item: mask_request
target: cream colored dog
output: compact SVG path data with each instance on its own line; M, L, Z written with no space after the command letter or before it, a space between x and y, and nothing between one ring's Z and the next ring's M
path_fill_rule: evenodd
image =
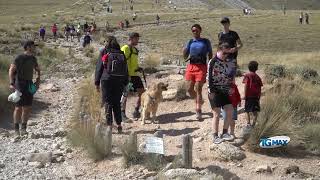
M145 124L145 120L148 118L150 118L150 114L152 114L151 124L152 123L154 123L156 119L156 115L159 103L161 102L163 98L162 96L162 92L167 90L168 84L167 84L160 82L152 85L142 94L141 99L142 114L141 116L142 124Z

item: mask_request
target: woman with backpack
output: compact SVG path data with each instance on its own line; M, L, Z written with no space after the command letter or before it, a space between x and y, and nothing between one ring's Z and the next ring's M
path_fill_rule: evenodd
M113 120L113 116L116 122L118 133L122 133L122 128L121 124L122 120L121 111L121 105L120 101L124 88L128 83L128 71L126 59L124 53L120 50L120 46L117 41L115 37L109 36L107 39L107 44L101 52L96 65L95 80L95 85L98 92L100 92L100 87L102 91L102 103L105 105L106 123L109 128L112 128Z

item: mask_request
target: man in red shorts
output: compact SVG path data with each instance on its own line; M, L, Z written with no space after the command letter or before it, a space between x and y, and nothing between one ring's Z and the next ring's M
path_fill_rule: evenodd
M212 50L211 42L207 39L201 37L201 33L202 29L199 24L194 24L191 28L193 35L193 39L189 40L184 49L183 50L183 54L184 58L190 61L187 67L185 77L188 83L188 91L191 97L196 99L196 119L199 120L201 119L201 107L203 103L202 92L202 88L206 78L207 68L207 58L211 59L213 55Z

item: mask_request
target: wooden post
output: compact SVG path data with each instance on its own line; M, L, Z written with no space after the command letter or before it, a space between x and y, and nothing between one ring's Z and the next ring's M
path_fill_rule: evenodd
M192 137L189 135L184 135L182 141L182 148L183 152L182 153L182 159L184 168L191 169L192 167L192 148L193 144L192 141Z

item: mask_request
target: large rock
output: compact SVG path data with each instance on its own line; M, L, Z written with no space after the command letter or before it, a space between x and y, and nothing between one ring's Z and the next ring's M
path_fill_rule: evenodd
M167 91L163 91L162 94L164 100L173 100L177 97L178 91L177 89L168 89Z
M271 173L272 171L271 167L267 165L260 165L262 166L258 166L255 171L258 173L262 173L266 172Z
M197 170L193 169L186 169L180 168L178 169L171 169L164 173L165 177L168 179L182 178L184 179L196 177L201 175L200 174Z
M52 152L47 152L43 153L32 153L26 156L26 159L30 162L39 162L43 163L43 164L52 162Z
M36 168L43 168L44 166L45 165L41 162L29 162L28 165Z
M250 135L252 131L252 127L248 127L247 126L243 127L243 128L240 133L238 137L245 140L249 139Z
M243 160L246 156L244 152L239 148L233 145L226 143L222 143L220 144L214 144L210 145L210 149L213 153L215 157L219 159L228 161L231 160L231 161L236 160Z
M243 145L244 145L245 141L244 139L240 138L241 139L236 139L232 142L229 143L233 145L239 147Z
M298 166L296 166L292 165L294 166L290 166L286 168L285 169L285 174L298 173L300 172L300 170Z

